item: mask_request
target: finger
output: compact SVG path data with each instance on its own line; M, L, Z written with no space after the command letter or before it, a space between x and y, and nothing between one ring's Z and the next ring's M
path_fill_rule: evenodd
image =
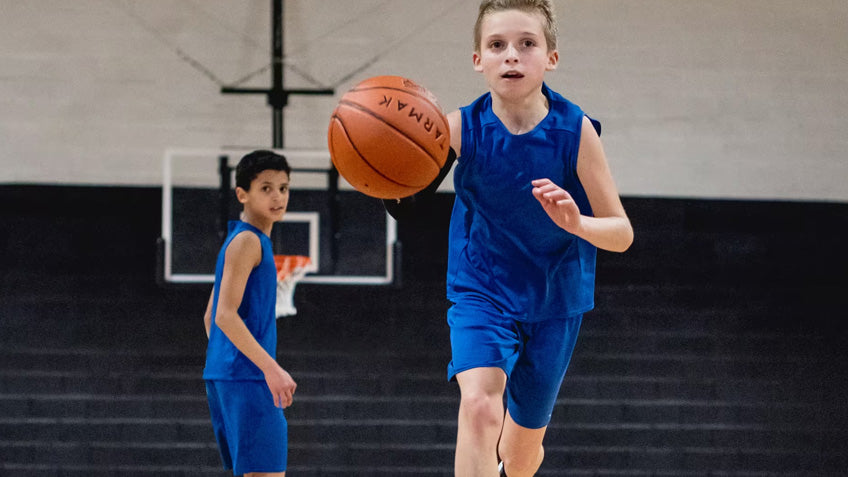
M555 186L544 186L542 187L538 187L533 189L533 194L538 197L542 197L547 198L547 195L555 192L559 189Z
M560 190L556 190L558 191L553 191L543 194L544 198L551 202L557 202L563 200L569 200L570 198L564 191Z
M534 196L537 201L542 207L546 207L548 203L549 202L540 195L536 195Z
M553 184L549 186L547 186L542 188L542 190L546 195L553 194L561 194L566 193L565 190Z
M541 181L534 181L533 185L534 187L546 190L559 188L558 187L555 183L554 183L548 180L545 180Z
M547 193L552 197L556 197L566 199L572 199L572 197L566 190L559 188L558 187L555 191Z
M544 194L541 190L536 190L533 195L539 203L543 206L545 206L551 203L551 202Z

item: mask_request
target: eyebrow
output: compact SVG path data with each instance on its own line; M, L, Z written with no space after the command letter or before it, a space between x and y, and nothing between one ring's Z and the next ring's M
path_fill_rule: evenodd
M521 37L525 37L529 36L536 37L545 36L542 34L526 31L524 32L519 32L517 36ZM488 35L484 39L490 39L502 37L508 35L505 33L496 32Z

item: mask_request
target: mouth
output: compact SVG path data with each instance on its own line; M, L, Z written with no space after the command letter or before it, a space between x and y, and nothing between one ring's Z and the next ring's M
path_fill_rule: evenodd
M525 76L521 73L516 71L511 70L501 75L502 78L507 79L519 79L524 77Z

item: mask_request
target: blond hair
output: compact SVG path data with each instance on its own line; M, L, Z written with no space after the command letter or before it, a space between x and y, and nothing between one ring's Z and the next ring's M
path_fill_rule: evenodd
M474 51L479 53L481 46L481 35L482 23L485 17L490 14L502 11L511 10L517 10L532 14L537 13L543 17L544 23L544 35L546 40L548 51L557 49L557 33L556 18L553 6L550 0L483 0L480 5L477 19L474 28Z

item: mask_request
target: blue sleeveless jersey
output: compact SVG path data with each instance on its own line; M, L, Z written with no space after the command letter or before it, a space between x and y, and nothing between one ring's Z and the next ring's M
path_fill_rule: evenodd
M264 380L264 373L234 346L229 339L214 322L216 314L222 276L227 248L235 236L244 231L254 233L259 237L262 249L262 256L260 264L252 270L247 281L238 314L256 340L272 357L276 357L277 335L275 312L277 275L270 238L254 226L242 221L230 221L229 226L229 233L219 253L217 260L213 297L212 322L207 350L206 363L203 378L213 380Z
M511 134L492 111L491 96L488 92L461 110L462 124L461 153L454 172L456 197L450 225L447 288L448 299L454 302L472 300L488 302L506 316L521 321L539 321L581 314L593 308L596 247L563 230L552 221L532 194L531 179L548 178L569 192L584 215L592 215L589 201L577 175L576 166L584 113L580 108L543 85L543 91L549 102L549 113L532 131L519 135Z

